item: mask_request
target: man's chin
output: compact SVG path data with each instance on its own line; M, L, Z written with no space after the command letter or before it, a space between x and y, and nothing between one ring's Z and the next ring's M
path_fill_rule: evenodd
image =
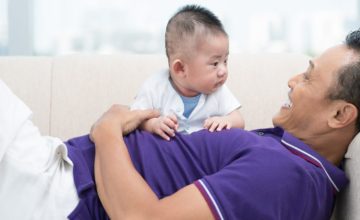
M273 117L272 123L274 127L278 127L279 126L277 122L276 123L276 119L275 121Z
M284 121L281 119L284 118L281 114L281 110L275 114L272 119L273 126L275 127L280 126L281 128L282 123L280 122Z

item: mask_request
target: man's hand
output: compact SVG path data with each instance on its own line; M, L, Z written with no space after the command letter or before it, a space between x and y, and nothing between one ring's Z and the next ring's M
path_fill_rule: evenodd
M104 113L92 127L90 133L90 138L94 141L105 136L102 135L126 135L137 128L142 122L149 119L154 118L159 116L159 112L155 110L136 110L130 111L127 106L119 105L113 105L109 110Z
M209 130L211 132L216 131L220 131L226 128L226 129L230 129L232 126L231 122L227 116L219 117L221 116L214 116L216 117L211 117L205 120L204 124L204 128Z
M175 131L176 131L178 127L178 123L177 118L175 115L171 114L172 115L157 117L159 118L153 118L143 123L142 127L143 129L156 134L166 140L170 140L170 137L174 137L175 135Z
M168 196L161 200L157 196L136 169L132 162L128 149L122 135L130 132L135 129L142 123L153 119L159 117L159 112L152 110L140 110L130 111L127 107L114 105L93 125L91 132L91 137L95 144L95 161L94 166L97 191L101 201L104 206L106 211L111 219L179 219L200 220L213 219L213 215L206 201L198 189L194 184L189 185Z

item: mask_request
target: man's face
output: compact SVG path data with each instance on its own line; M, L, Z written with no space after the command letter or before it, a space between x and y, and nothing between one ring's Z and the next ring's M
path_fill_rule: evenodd
M273 125L281 127L301 139L317 136L328 130L328 120L336 114L331 106L335 101L328 99L329 90L334 84L336 79L336 75L340 68L351 62L354 56L353 52L343 45L341 45L329 49L317 58L309 61L309 65L306 71L291 78L288 83L290 90L288 96L289 100L282 106L280 110L273 118Z

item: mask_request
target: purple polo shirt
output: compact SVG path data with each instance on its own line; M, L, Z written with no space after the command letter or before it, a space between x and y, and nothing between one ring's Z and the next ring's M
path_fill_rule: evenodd
M166 141L155 135L142 131L137 131L129 135L125 139L131 158L136 168L159 198L171 195L179 189L189 184L194 183L204 197L212 212L215 219L285 219L329 219L333 208L335 192L344 187L347 182L344 172L324 159L305 144L279 128L258 130L249 132L239 129L233 129L210 133L206 129L189 135L178 134L170 141ZM80 199L79 206L70 214L69 219L104 219L108 218L97 196L94 183L93 165L94 157L94 147L87 135L70 140L67 144L70 157L74 163L74 178Z

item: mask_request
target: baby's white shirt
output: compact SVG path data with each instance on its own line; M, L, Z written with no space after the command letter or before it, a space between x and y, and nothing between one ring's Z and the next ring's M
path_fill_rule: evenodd
M183 114L184 112L184 105L180 96L171 84L168 70L164 70L152 76L144 82L137 95L134 102L131 107L131 109L157 109L165 116L173 113L177 117L179 126L177 132L190 133L203 129L204 121L208 118L214 116L224 116L241 107L241 105L234 95L229 90L226 85L222 86L212 94L208 95L201 94L199 101L197 105L187 119Z

